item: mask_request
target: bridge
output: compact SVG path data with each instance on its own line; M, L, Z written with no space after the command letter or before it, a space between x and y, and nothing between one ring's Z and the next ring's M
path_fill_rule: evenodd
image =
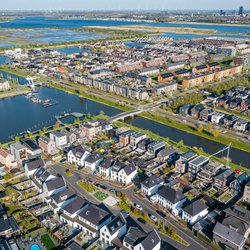
M121 120L123 120L129 117L131 117L133 118L134 116L139 114L145 111L150 111L155 108L158 107L160 107L162 103L154 103L152 104L142 105L137 107L137 109L131 111L123 112L114 116L111 117L107 120L110 122Z
M44 82L38 82L34 83L34 81L32 77L28 75L26 78L26 79L28 83L27 82L26 87L27 85L31 87L32 89L36 87L36 86L40 86L44 84Z

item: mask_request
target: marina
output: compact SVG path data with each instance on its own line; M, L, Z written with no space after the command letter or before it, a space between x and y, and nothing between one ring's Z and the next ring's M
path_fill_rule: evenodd
M57 101L45 98L42 99L36 96L37 95L33 92L31 92L26 95L25 96L26 98L30 100L34 103L40 104L41 106L46 107L50 107L55 105L59 103Z

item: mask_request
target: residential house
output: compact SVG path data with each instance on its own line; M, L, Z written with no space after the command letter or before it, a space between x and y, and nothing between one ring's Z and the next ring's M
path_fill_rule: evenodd
M24 139L26 140L22 140L23 144L26 148L27 150L28 158L33 159L31 158L35 158L41 156L42 152L42 150L33 140L29 139Z
M154 141L150 138L146 138L142 140L138 143L138 146L137 144L138 150L139 150L143 152L145 152L147 150L148 146L151 142L152 142Z
M0 163L4 165L5 166L10 168L15 167L17 166L17 162L15 160L13 155L9 153L10 152L2 148L0 148Z
M119 180L119 174L120 170L126 166L126 164L122 162L116 161L113 166L111 170L110 179L118 182Z
M228 189L230 184L233 180L235 176L235 172L230 169L226 169L228 170L224 170L223 172L216 176L214 178L213 188L217 190L219 193L223 193L224 192Z
M164 187L157 191L156 195L158 204L164 208L165 208L171 211L171 210L175 210L182 207L182 206L186 200L186 196L184 195L179 191L167 186Z
M191 116L197 119L200 117L200 113L204 108L205 107L201 104L197 104L199 105L195 105L192 109L191 107Z
M161 244L161 239L158 233L155 229L147 234L139 229L134 227L130 227L128 231L123 240L123 248L125 249L138 250L161 250L162 245Z
M124 166L126 167L121 168L118 174L118 182L120 182L120 183L128 185L129 184L137 177L137 169L134 163L129 163L131 164Z
M143 133L139 132L134 132L130 137L130 145L133 147L137 147L137 145L139 142L147 137L147 135Z
M9 238L13 236L19 236L20 234L20 230L18 225L14 217L13 216L9 216L8 218L7 214L4 214L2 218L0 218L0 236L2 240L5 238Z
M58 176L60 177L58 177L46 182L44 185L44 193L47 197L51 197L52 195L56 194L65 189L66 189L67 185L66 187L66 183L64 179L65 178Z
M75 222L76 227L80 229L93 238L97 237L99 234L100 229L104 226L110 223L112 219L112 215L103 209L95 205L91 204L91 205L87 207L78 214L76 219Z
M45 167L45 163L43 159L41 158L37 158L39 159L30 160L32 161L27 162L24 164L25 174L29 177L35 174L35 173L39 168L44 167Z
M157 140L159 141L154 141L149 144L148 144L147 148L147 152L149 156L154 158L160 151L161 150L164 148L165 148L165 142L161 140Z
M214 112L214 110L210 108L206 108L202 110L201 110L199 118L202 120L207 121L211 121L211 118Z
M91 153L85 158L84 163L85 168L93 172L98 169L99 165L103 160L103 156L99 154L96 152L92 153Z
M188 223L188 224L193 225L200 220L205 217L208 213L208 208L204 203L199 200L196 200L182 209L182 219Z
M249 179L248 173L244 172L240 174L230 183L229 188L232 195L239 195L241 197L243 193L244 189L244 187L248 181Z
M236 131L244 133L248 128L249 124L250 123L246 120L242 119L238 119L234 124L233 127Z
M193 106L194 105L188 104L185 105L179 108L179 114L180 114L186 117L186 116L190 115L191 110Z
M50 139L55 142L57 148L59 149L63 149L67 144L67 138L65 134L61 134L63 133L56 131L54 131L50 133Z
M250 203L250 181L248 181L245 186L244 189L243 200L249 203Z
M211 121L213 124L217 124L217 125L221 123L223 123L223 119L225 116L225 114L217 112L218 113L213 114L211 117Z
M209 158L201 155L197 157L192 160L188 163L188 168L189 178L192 180L196 178L197 174L201 169L204 166L209 162Z
M67 188L51 196L50 199L49 207L53 210L55 214L59 212L60 208L61 209L72 201L76 199L77 197L77 196L73 190L71 189Z
M90 152L86 150L83 146L80 145L70 150L67 155L68 162L71 164L75 164L79 167L84 167L85 165L85 160L90 154Z
M123 133L119 135L119 146L121 147L125 147L129 145L130 141L130 136L135 132L131 130L127 130L129 131L126 131Z
M163 184L165 182L161 178L156 175L152 175L148 177L143 181L141 183L141 193L142 193L148 196L154 195Z
M77 215L89 206L89 202L81 197L77 196L76 198L72 200L66 205L62 208L61 208L60 221L61 221L70 225L68 226L74 227L74 222L77 217Z
M24 161L28 159L27 152L27 151L26 147L19 142L14 143L10 144L10 152L14 157L14 158L18 163L22 163Z
M167 160L171 160L176 158L176 155L178 155L177 151L176 150L176 149L171 146L169 146L169 147L161 149L157 155L157 160L160 162L166 162Z
M123 218L122 216L117 216L110 222L106 225L103 226L100 230L100 239L102 247L111 247L116 246L117 243L115 242L118 241L119 242L122 237L126 234L127 230L127 226L126 222Z
M188 167L188 163L196 157L197 157L197 154L196 153L192 151L189 151L184 153L183 154L179 156L181 157L175 162L175 169L177 173L183 174L187 171Z
M38 140L38 144L39 146L45 154L53 155L57 153L58 152L57 150L55 141L54 141L49 138L45 136L40 136Z
M169 73L165 73L158 76L158 81L160 82L167 83L171 82L174 78L174 74L170 72Z
M249 211L241 207L235 205L225 210L225 217L222 222L223 223L217 222L213 231L213 237L214 241L224 249L242 250L246 241L246 240L249 236L250 232L250 215Z
M82 130L84 135L88 140L92 140L96 135L102 131L102 125L98 122L100 121L93 121L80 125L80 129Z
M236 116L232 115L226 115L223 120L223 126L228 127L226 128L231 128L233 127L235 123L238 119Z
M114 162L115 161L111 158L107 158L105 159L100 163L99 168L99 175L100 175L104 177L109 177L111 174L111 170L113 166Z

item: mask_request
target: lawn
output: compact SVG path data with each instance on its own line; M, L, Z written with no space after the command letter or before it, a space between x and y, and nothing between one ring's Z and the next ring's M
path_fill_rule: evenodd
M226 192L228 193L223 194L219 199L221 202L226 203L233 197L230 193Z
M44 246L47 250L51 250L55 248L55 246L54 242L53 242L48 234L43 235L41 237L41 241Z
M100 191L99 191L95 193L94 196L95 197L99 200L101 201L105 200L108 196L108 195Z
M91 193L97 190L97 188L93 185L90 183L83 181L78 181L77 184L82 188L86 190L86 191Z

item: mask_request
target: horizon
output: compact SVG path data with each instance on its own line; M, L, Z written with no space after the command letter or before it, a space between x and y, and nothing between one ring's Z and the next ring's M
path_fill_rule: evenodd
M170 2L166 0L155 0L154 2L147 0L128 0L125 2L121 0L95 0L87 1L83 2L82 0L61 0L59 3L59 0L43 0L43 2L39 2L31 0L22 0L20 3L20 0L9 0L1 4L0 11L155 11L153 10L162 11L202 11L206 10L210 11L223 9L224 10L238 10L240 6L243 6L245 10L250 9L250 2L247 0L220 0L219 2L214 0L203 2L196 0L191 0L187 2L186 0L176 0ZM194 10L193 6L197 6Z

